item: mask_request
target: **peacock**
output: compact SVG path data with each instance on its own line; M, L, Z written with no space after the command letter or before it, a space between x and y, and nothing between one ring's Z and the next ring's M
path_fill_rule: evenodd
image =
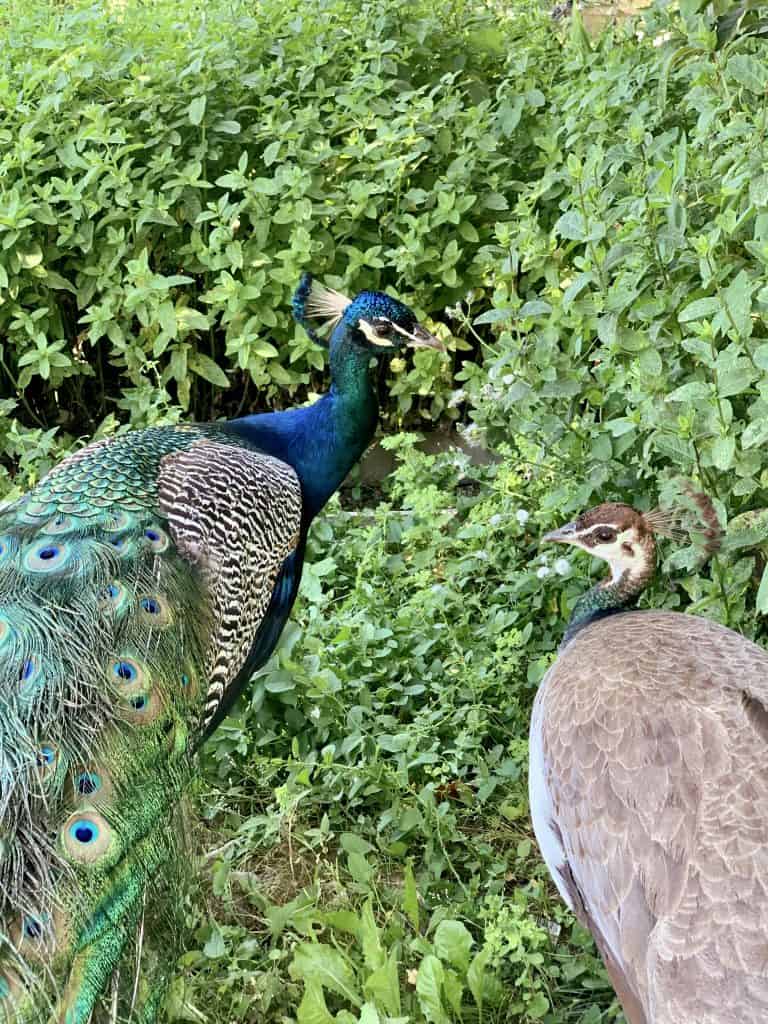
M607 562L612 574L578 599L559 656L538 688L530 734L530 808L538 844L561 896L593 936L630 1024L764 1024L768 1011L768 653L739 634L705 618L662 610L630 610L655 572L655 535L675 533L677 516L610 503L594 508L544 538L574 545ZM720 531L712 504L701 494L696 497L708 552L717 545Z
M163 984L148 984L141 969L156 918L161 938L153 956L174 945L160 908L171 866L185 860L179 802L195 770L195 752L226 714L252 675L271 654L291 611L300 581L308 528L370 442L378 421L377 395L370 373L371 359L407 346L442 347L405 305L386 294L364 290L352 300L304 275L293 297L293 315L314 341L329 337L331 386L313 405L216 423L145 428L95 442L62 460L30 493L0 511L0 1016L27 1024L86 1024L99 1018L153 1024L163 997Z

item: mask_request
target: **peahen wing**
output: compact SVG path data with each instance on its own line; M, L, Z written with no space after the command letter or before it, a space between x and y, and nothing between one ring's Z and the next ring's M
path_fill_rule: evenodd
M768 731L768 653L732 631L706 619L650 610L602 619L577 634L542 683L531 728L531 811L542 852L564 898L594 936L631 1024L757 1024L768 1019L768 777L765 754Z
M192 772L194 744L240 674L265 625L284 566L301 550L301 489L293 469L220 433L215 427L142 430L89 446L61 464L29 495L0 514L0 913L2 920L0 1015L15 1020L87 1024L140 919L147 890L161 866L173 863L178 837L173 810Z

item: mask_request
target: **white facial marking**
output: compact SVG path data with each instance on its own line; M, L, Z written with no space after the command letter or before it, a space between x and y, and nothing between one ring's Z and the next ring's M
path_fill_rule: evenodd
M379 336L371 323L361 318L358 323L360 329L370 343L375 346L383 348L387 348L394 347L392 342L386 338Z
M618 582L627 571L632 572L636 570L641 561L635 528L631 527L618 534L613 541L603 543L599 542L593 546L581 545L586 550L609 564L612 574L612 582ZM597 530L604 528L610 524L596 524L580 536L584 538L590 536ZM631 552L623 546L627 544Z
M409 340L413 340L413 335L408 332L403 328L393 322L391 326L395 329L394 330Z

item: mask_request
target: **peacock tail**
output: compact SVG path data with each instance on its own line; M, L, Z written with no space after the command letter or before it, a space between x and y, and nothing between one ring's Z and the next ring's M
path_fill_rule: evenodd
M160 868L178 860L179 826L174 809L192 773L193 749L248 660L285 565L300 545L301 490L292 467L211 426L153 428L94 443L61 463L32 492L0 513L0 912L2 919L0 1002L8 1021L87 1024L129 945L141 930L147 894ZM151 1007L135 1018L153 1020Z

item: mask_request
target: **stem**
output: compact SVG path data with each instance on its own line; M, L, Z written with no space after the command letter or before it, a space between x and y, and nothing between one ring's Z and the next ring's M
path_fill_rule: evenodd
M587 241L587 247L598 275L602 292L607 292L607 284L604 273L604 269L597 259L597 253L593 240ZM586 202L581 180L578 180L578 200L587 230L589 229L589 215L587 209Z
M12 382L14 388L23 405L32 419L36 422L39 427L45 431L46 425L38 416L32 408L27 399L23 389L19 388L17 380L12 373L5 362L2 348L0 348L0 366Z

